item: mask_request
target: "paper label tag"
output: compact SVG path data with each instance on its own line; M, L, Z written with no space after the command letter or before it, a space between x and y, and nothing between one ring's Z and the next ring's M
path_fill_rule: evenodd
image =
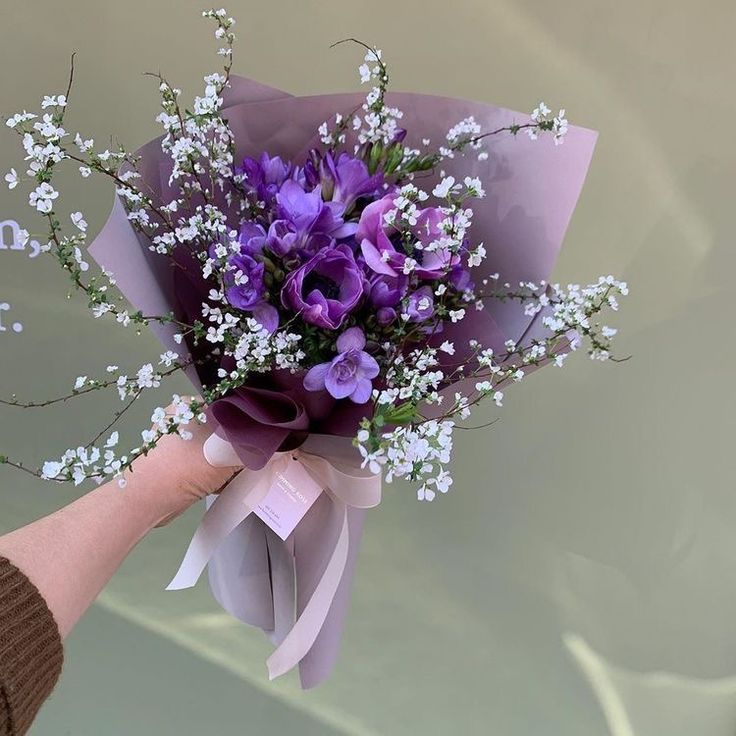
M276 474L276 479L262 502L254 509L254 513L276 533L282 540L286 540L319 496L323 489L312 477L299 461L291 460L285 471Z

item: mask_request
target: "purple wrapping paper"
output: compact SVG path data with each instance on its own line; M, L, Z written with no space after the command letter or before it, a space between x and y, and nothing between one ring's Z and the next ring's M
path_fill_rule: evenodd
M479 162L473 154L444 162L443 169L460 181L466 176L479 176L486 190L486 198L474 203L473 237L484 242L489 256L474 274L476 281L498 271L501 282L548 280L586 176L596 139L594 131L571 126L563 146L554 146L549 138L532 141L525 135L502 134L488 139L489 159ZM341 528L330 498L323 493L285 543L256 517L251 515L220 545L208 568L211 592L225 610L246 623L262 628L278 644L294 623L295 604L299 616L323 571ZM316 128L337 113L347 114L362 103L361 94L338 94L296 98L248 79L234 77L225 99L226 115L236 140L236 160L265 152L297 160L318 142ZM121 202L116 198L110 218L89 250L94 260L115 275L119 289L136 308L149 315L182 311L168 259L152 253L127 221ZM389 94L387 101L403 110L408 145L420 148L422 138L431 138L433 148L443 144L448 128L471 114L486 132L527 118L522 114L476 102L408 93ZM328 676L337 657L366 511L349 508L350 546L347 567L320 635L299 665L302 687L311 688ZM528 318L518 304L496 302L480 312L471 311L459 325L447 325L441 337L460 344L472 337L498 350L508 338L517 341L540 331L540 317ZM170 166L157 138L140 148L141 171L147 184L164 199L171 194L167 183ZM184 346L174 343L175 328L170 325L151 326L165 348L182 354ZM197 390L202 389L199 377L192 368L187 373ZM321 423L320 432L341 434L344 430ZM432 180L421 179L420 185L431 190Z

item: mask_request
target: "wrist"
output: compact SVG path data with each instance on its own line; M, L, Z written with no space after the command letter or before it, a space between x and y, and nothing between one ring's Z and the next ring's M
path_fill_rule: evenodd
M125 502L138 516L141 524L147 527L147 531L161 525L172 518L182 513L190 507L197 499L184 492L177 484L172 483L170 479L165 480L160 478L151 477L150 474L135 471L125 475L125 487L120 487L118 481L111 481L112 489L125 498Z

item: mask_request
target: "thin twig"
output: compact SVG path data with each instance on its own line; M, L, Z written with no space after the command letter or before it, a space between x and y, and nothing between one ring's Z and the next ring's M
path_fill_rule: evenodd
M37 470L33 470L25 466L20 462L15 462L4 456L0 460L0 467L4 466L2 465L8 466L37 478L43 478L41 472Z
M73 84L74 79L75 67L75 58L77 52L72 52L70 60L70 70L68 84L65 97L66 97L67 105L69 100Z
M0 405L12 406L20 408L43 408L60 403L64 403L74 398L99 390L105 389L117 384L118 379L116 378L107 381L96 383L80 389L75 390L68 394L48 400L35 402L22 402L15 400L0 399ZM191 359L178 363L171 368L159 374L162 378L167 377L191 365L194 361Z
M122 417L134 404L143 393L143 389L139 389L131 398L124 408L114 414L114 418L102 429L98 432L94 438L87 443L86 447L89 448L92 446L108 431L113 428Z

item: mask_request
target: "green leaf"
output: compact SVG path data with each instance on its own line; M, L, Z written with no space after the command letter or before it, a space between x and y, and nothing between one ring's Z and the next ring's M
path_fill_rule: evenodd
M410 424L416 417L416 406L410 402L406 402L386 411L385 416L385 421L395 424Z

